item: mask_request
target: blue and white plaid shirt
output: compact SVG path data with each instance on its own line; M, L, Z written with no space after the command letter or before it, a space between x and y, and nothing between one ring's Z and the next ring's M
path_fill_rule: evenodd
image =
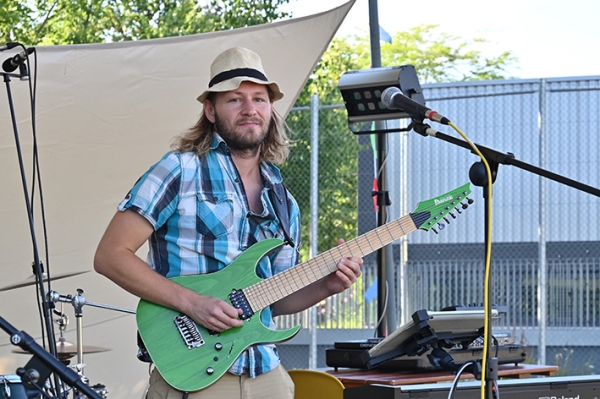
M241 179L225 142L214 133L211 149L205 157L201 158L190 152L169 152L140 178L119 206L118 210L130 209L145 217L155 229L150 239L147 262L154 270L167 277L210 273L224 268L255 242L268 238L283 238L283 232L267 192L273 184L280 183L282 179L277 167L269 163L261 163L261 171L265 184L261 194L263 213L258 216L249 210ZM285 245L259 262L256 272L262 278L268 278L295 265L298 261L298 248L300 241L300 221L299 208L295 200L289 194L290 212L290 235L296 247ZM232 374L241 375L247 373L252 377L268 372L280 363L276 347L269 344L252 346L239 357L229 370ZM267 308L262 313L262 323L274 329L271 309Z

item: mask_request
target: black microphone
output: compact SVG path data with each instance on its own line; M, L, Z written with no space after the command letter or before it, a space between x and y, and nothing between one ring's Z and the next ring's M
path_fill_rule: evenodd
M8 73L15 71L18 67L26 61L28 55L34 52L36 48L30 47L24 51L12 57L5 60L2 65L3 70Z
M451 122L447 118L404 95L399 88L392 86L385 89L382 93L381 100L385 107L389 109L398 109L407 113L411 116L414 116L422 119L427 118L433 121L447 125Z
M1 45L0 46L0 52L3 51L14 48L15 47L19 46L19 43L13 42L8 42L8 43Z

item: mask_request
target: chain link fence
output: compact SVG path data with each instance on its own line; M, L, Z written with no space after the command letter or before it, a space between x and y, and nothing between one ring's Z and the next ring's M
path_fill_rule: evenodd
M563 176L591 188L600 187L600 123L600 77L473 82L427 85L423 87L427 106L444 114L476 144L495 150L510 162L498 161L493 199L492 302L507 309L494 328L510 332L517 342L532 347L532 355L528 362L560 365L562 374L590 374L600 367L600 347L594 340L600 330L600 231L595 223L600 216L600 202L597 196L559 180ZM289 161L282 169L288 188L300 203L303 216L303 260L308 260L314 251L321 252L334 245L337 238L351 239L377 226L377 218L372 194L378 156L384 155L386 183L391 203L387 210L389 221L411 212L418 202L440 195L469 181L469 172L480 159L468 150L432 137L423 137L411 131L386 134L387 154L377 154L377 147L371 135L354 135L348 128L344 105L328 105L315 108L294 108L286 120L294 132L295 147ZM412 233L392 245L392 256L387 258L387 266L395 272L390 291L396 295L389 299L398 326L419 309L436 310L455 305L481 305L484 300L484 232L486 227L482 187L472 186L474 204L438 234L420 231ZM355 337L370 338L377 326L377 257L372 254L365 257L363 275L354 287L300 314L278 318L278 324L282 329L299 323L320 337L327 331L335 331L329 340L342 341ZM305 345L293 342L279 346L287 368L308 367L310 354ZM316 366L325 367L323 349L333 343L318 337ZM311 168L318 168L317 183L311 191ZM318 165L311 165L311 150L318 150ZM431 126L449 135L459 136L447 127ZM311 198L318 204L316 216L310 209ZM539 170L552 172L551 176L540 177Z

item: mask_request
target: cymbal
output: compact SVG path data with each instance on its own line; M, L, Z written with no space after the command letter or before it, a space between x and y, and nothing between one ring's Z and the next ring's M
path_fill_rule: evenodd
M57 355L60 360L65 360L77 355L77 345L73 343L66 341L58 341L56 344ZM84 354L89 354L109 351L112 349L96 346L84 345L82 352ZM27 354L30 353L20 348L18 349L14 349L13 353Z
M23 281L11 284L0 288L0 291L4 291L14 289L31 285L36 285L37 277L34 273L27 278ZM89 272L87 271L79 271L77 272L69 272L53 274L50 278L51 281L53 281L73 276ZM47 273L43 273L42 278L44 282L48 281Z

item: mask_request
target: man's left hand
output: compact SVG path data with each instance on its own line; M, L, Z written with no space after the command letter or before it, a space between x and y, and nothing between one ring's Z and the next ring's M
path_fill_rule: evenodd
M332 295L342 292L351 286L358 278L361 274L361 267L363 263L363 259L359 257L354 256L343 258L337 263L337 270L327 277L327 288ZM341 245L345 242L343 239L339 239L336 245Z

